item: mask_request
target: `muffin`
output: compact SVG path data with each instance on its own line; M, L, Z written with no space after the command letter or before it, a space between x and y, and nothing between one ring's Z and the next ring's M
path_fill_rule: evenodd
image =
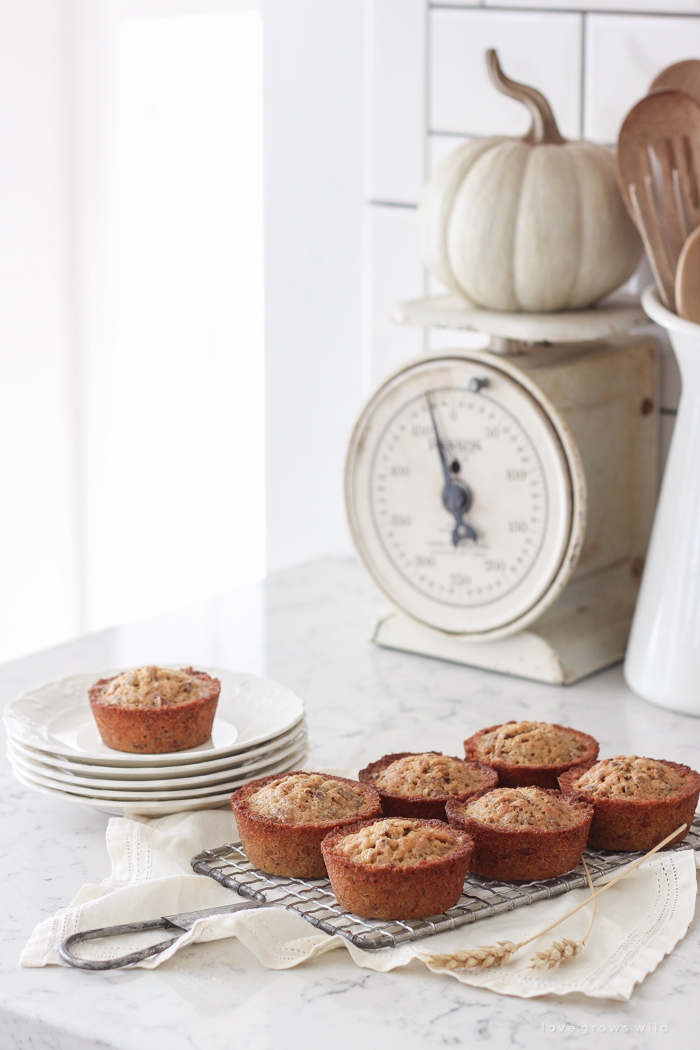
M421 918L439 914L455 906L460 899L473 845L469 836L440 821L397 817L390 817L375 821L365 821L336 829L324 839L321 847L333 890L342 907L357 915L385 920Z
M98 680L88 691L90 706L103 742L110 748L123 752L157 754L185 750L203 743L210 737L221 686L220 681L190 667L178 670L149 666L128 671L110 678Z
M321 842L329 832L365 819L381 816L381 805L378 793L369 785L339 777L300 771L285 774L275 774L254 780L232 794L231 801L244 851L249 861L262 870L275 875L305 878L322 878L327 874L321 850Z
M495 788L498 782L498 773L481 763L443 755L439 752L399 753L387 755L359 771L359 780L375 787L379 793L382 805L382 811L385 816L403 816L446 821L445 804L451 797L463 801Z
M560 782L563 791L589 801L595 808L588 841L590 846L615 851L649 851L684 822L688 827L671 841L670 845L685 838L691 825L700 793L700 774L687 766L664 760L656 760L632 755L605 759L589 767L576 767L561 775Z
M593 737L574 729L544 722L511 721L484 729L463 742L467 759L479 761L495 769L501 786L534 786L557 789L559 776L575 765L590 765L597 759L599 744Z
M563 796L561 792L532 786L498 788L467 803L448 801L446 809L450 824L459 830L468 833L474 841L474 849L470 862L470 870L486 877L506 881L517 880L532 881L553 878L568 872L579 863L586 843L593 814L593 805L578 798Z

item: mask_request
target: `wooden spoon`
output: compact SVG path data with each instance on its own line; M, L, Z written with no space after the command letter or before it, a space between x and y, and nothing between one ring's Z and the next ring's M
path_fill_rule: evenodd
M683 245L688 236L700 223L700 102L677 90L660 90L639 101L628 114L623 123L618 140L617 157L618 180L625 203L642 236L662 300L668 309L674 310L675 269Z
M700 324L700 225L690 235L686 241L679 257L675 279L675 293L676 311L679 316L687 320Z
M650 86L650 92L660 89L676 89L686 94L700 102L700 59L689 59L671 65L658 74Z

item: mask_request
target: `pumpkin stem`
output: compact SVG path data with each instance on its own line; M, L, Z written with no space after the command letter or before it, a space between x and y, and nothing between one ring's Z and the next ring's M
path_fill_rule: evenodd
M550 105L544 96L534 88L512 81L503 73L495 49L489 49L486 54L488 72L495 87L502 93L513 98L527 106L532 116L532 124L528 134L523 137L523 141L536 145L543 144L562 144L567 141L559 132Z

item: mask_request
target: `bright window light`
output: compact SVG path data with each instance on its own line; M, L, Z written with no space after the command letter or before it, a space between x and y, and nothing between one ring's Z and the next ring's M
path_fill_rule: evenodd
M104 341L88 353L86 387L87 606L90 629L162 612L264 576L264 428L262 148L262 27L257 11L132 18L120 27L117 38L114 113L108 168Z

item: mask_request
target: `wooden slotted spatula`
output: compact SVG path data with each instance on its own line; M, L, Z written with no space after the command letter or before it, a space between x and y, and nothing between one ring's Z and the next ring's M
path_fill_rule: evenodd
M700 222L700 102L677 90L660 90L639 101L627 115L620 131L617 150L618 180L625 203L642 236L663 303L671 310L675 309L675 269L683 244Z
M682 92L700 102L700 59L689 59L673 64L660 72L650 86L649 91L651 92L661 89L674 89Z
M675 281L675 295L676 311L679 317L700 324L700 227L699 225L687 239L680 254L676 270Z

